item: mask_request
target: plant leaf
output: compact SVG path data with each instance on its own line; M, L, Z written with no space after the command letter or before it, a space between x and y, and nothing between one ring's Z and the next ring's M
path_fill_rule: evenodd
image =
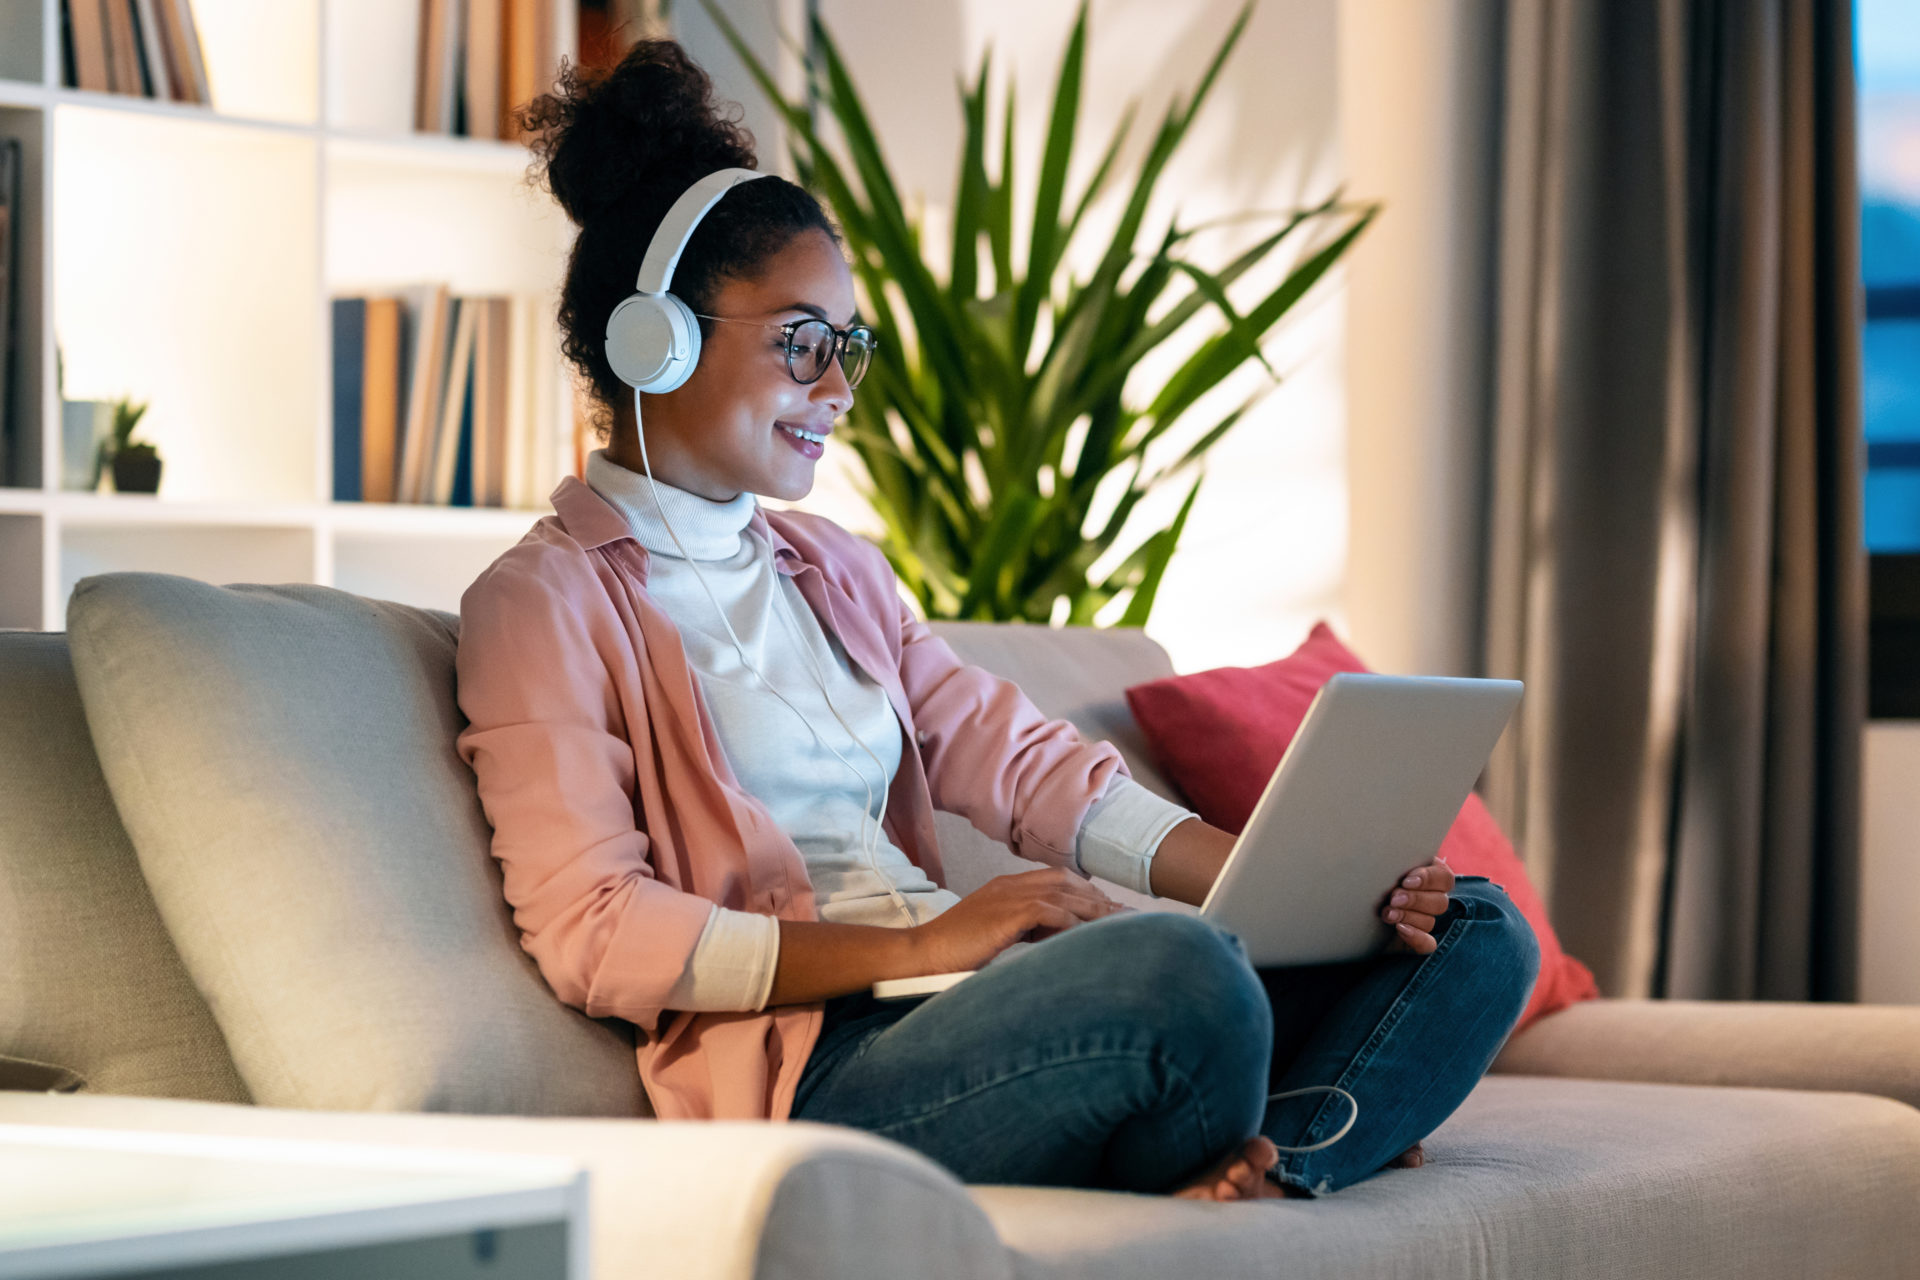
M1151 549L1144 559L1144 575L1129 601L1128 606L1117 625L1123 627L1144 627L1148 620L1157 591L1204 478L1204 474L1195 480L1171 526L1152 537L1147 544Z
M976 548L969 583L959 606L959 616L991 618L1002 615L980 612L986 604L1001 602L1010 591L1018 568L1017 553L1027 534L1039 507L1038 496L1029 491L1017 489L1014 493L997 495L1004 500L984 531Z
M988 197L988 184L984 165L986 88L991 64L991 48L983 54L975 86L970 94L962 85L962 104L965 127L960 172L957 178L949 291L956 301L974 298L978 285L978 242Z
M1045 298L1064 243L1059 218L1080 104L1082 71L1087 25L1087 2L1082 0L1058 70L1051 118L1036 193L1025 273L1015 310L1014 343L1019 363L1024 366L1041 303Z
M1137 444L1143 447L1166 430L1189 406L1234 370L1243 360L1239 340L1222 334L1204 343L1166 383L1145 414L1153 423ZM1246 314L1246 325L1258 339L1340 258L1375 215L1371 209L1332 242L1295 268L1273 291Z
M1017 287L1012 260L1013 239L1012 216L1014 177L1014 126L1017 115L1017 85L1008 81L998 182L989 189L987 225L995 271L995 293L1009 293Z
M1175 259L1171 266L1191 277L1198 290L1207 297L1226 318L1229 326L1228 335L1232 342L1238 346L1241 359L1252 358L1257 360L1278 383L1280 377L1259 346L1258 336L1234 308L1220 280L1196 265Z

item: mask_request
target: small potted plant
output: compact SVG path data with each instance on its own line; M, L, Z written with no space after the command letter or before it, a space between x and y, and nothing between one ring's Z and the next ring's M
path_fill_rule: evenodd
M113 402L113 419L110 438L101 443L103 459L111 468L115 492L124 493L157 493L163 464L154 445L146 442L134 442L129 439L148 407L147 402L136 403L125 397Z

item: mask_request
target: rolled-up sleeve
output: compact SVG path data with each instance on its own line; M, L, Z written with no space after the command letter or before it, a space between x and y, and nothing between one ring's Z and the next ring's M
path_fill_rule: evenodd
M502 868L504 892L524 947L560 999L594 1017L614 1016L653 1030L703 931L713 903L660 881L649 859L649 837L636 824L634 735L646 735L647 725L626 723L608 661L634 659L609 607L604 618L593 615L591 570L562 564L535 549L499 559L463 596L457 653L458 703L468 722L457 736L457 751L475 772L482 806L493 829L492 852Z
M964 661L899 598L900 676L918 733L933 803L937 808L963 816L977 829L1030 860L1079 870L1075 845L1086 815L1113 775L1128 775L1118 750L1107 742L1087 742L1069 721L1047 719L1015 683Z
M756 1012L765 1008L777 973L780 937L778 920L771 915L723 908L716 904L684 972L667 996L668 1008L687 1011Z
M1076 850L1082 870L1134 891L1151 896L1151 862L1162 840L1180 823L1200 815L1160 796L1126 776L1116 775L1089 811L1079 833Z

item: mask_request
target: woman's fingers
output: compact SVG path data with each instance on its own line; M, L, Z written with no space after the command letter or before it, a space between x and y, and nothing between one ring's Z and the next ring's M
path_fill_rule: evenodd
M1380 914L1382 920L1396 927L1407 926L1431 940L1430 931L1437 919L1447 911L1455 876L1448 864L1437 860L1409 870L1390 892Z
M1063 869L1048 869L1003 876L990 883L988 887L1004 883L1010 901L1047 902L1057 904L1084 918L1094 918L1110 909L1114 902L1087 880Z
M1400 923L1395 926L1397 934L1415 953L1422 955L1431 954L1437 947L1437 941L1428 933L1412 929L1408 924Z
M1384 922L1391 925L1406 924L1422 932L1431 932L1439 916L1445 912L1444 904L1436 911L1421 911L1410 905L1397 906L1389 905L1381 910L1380 917Z
M1407 913L1421 913L1434 917L1445 914L1451 897L1445 893L1398 889L1389 896L1387 904L1389 910L1400 910Z
M1062 869L1058 874L1060 878L1051 883L1049 897L1067 907L1082 919L1096 919L1109 913L1118 905L1091 882Z
M1414 868L1403 877L1401 887L1443 892L1449 892L1455 883L1455 874L1448 864L1437 858L1427 864Z
M1055 903L1041 902L1033 915L1036 925L1050 929L1065 931L1081 921L1073 912Z
M1389 894L1380 916L1395 930L1396 946L1424 956L1434 953L1438 945L1431 932L1439 917L1447 911L1455 878L1452 868L1437 858L1431 862L1409 870Z

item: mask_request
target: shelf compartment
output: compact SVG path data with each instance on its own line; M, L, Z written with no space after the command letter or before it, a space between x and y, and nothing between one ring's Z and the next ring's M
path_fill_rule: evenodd
M192 9L207 73L212 104L185 103L163 96L83 90L63 82L63 69L55 66L47 80L60 100L180 116L318 128L319 120L319 70L316 62L320 0L193 0ZM0 0L0 35L5 35L5 7L23 0ZM57 20L59 0L49 4Z
M414 121L420 14L419 4L396 4L391 0L328 0L325 39L327 126L340 129L395 134L411 131Z
M67 397L110 400L125 394L152 404L139 433L158 446L164 465L161 490L172 499L312 503L318 492L316 469L323 307L318 297L317 142L313 137L211 123L191 130L152 114L62 104L53 111L53 131L61 162L53 170L56 336L64 353Z
M427 533L398 536L340 529L333 531L332 582L336 587L368 597L458 613L460 598L466 589L497 557L520 540L521 532L489 528L470 533ZM534 522L534 513L515 513L526 517L527 528Z
M130 521L85 525L63 519L60 533L58 594L54 604L62 616L74 585L82 578L100 573L132 571L169 573L213 583L311 583L315 581L315 536L311 527L265 524L194 527L167 523L142 524ZM49 624L61 626L58 616Z
M214 107L223 114L317 126L320 122L318 54L321 22L319 0L193 0L193 16L200 35Z
M326 144L326 280L329 293L337 295L426 281L446 282L456 294L533 294L556 300L571 240L571 225L550 196L524 180L529 153L516 145L422 136L403 140L329 139Z

